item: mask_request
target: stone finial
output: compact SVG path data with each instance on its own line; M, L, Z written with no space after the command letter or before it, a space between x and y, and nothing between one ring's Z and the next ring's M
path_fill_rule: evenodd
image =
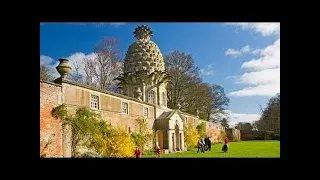
M68 63L69 60L64 58L60 58L59 60L60 62L58 66L56 68L59 73L61 76L61 78L63 78L68 74L70 73L72 69Z
M177 105L179 111L181 108L181 104L179 103Z
M196 111L196 115L199 116L199 110L197 109Z
M142 95L142 91L141 91L140 87L138 87L135 93L136 93L136 98L141 101L142 99L141 100Z
M134 37L135 37L139 40L141 39L150 40L150 39L153 35L153 33L150 27L146 25L140 25L142 26L138 26L135 30L134 33Z

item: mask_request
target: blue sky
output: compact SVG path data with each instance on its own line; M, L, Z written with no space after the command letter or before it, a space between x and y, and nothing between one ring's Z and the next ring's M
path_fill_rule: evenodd
M143 23L148 25L152 28L154 35L152 39L159 47L163 54L176 50L192 54L196 64L201 70L201 77L205 82L222 85L225 89L226 93L230 99L229 111L231 124L241 121L250 122L259 118L260 114L260 110L259 105L265 107L268 99L276 93L280 91L280 23ZM123 58L128 47L135 39L133 35L134 28L142 23L50 23L40 23L40 63L48 65L51 69L55 67L59 58L65 57L75 61L82 57L88 55L93 52L93 47L104 37L116 37L120 42L121 54Z

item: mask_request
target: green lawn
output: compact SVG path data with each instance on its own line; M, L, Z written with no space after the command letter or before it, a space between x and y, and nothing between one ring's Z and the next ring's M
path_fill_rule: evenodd
M177 153L167 154L162 154L161 158L162 157L169 158L199 158L222 157L253 157L251 158L258 157L280 157L280 141L243 141L239 142L230 142L229 146L229 150L226 154L221 152L222 144L214 144L212 147L211 151L205 151L205 153L197 153L197 149L195 148L190 151ZM147 155L143 155L143 157L155 157L155 155L153 154L145 154Z

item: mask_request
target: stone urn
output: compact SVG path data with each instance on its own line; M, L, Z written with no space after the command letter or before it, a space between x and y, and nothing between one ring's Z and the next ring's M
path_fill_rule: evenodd
M68 63L69 60L64 58L60 58L59 60L60 62L58 66L56 68L59 73L63 79L67 74L69 74L70 73L72 69Z
M136 98L141 101L142 99L141 100L142 95L142 91L141 91L140 87L138 87L135 93L136 93Z

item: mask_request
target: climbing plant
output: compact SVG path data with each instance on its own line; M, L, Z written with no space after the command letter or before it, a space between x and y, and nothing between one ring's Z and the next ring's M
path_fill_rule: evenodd
M40 157L43 158L47 156L47 152L49 151L49 147L52 143L53 142L52 139L55 135L54 133L50 135L49 139L45 140L46 139L41 139L41 136L40 139Z
M130 137L130 135L123 130L118 128L113 128L110 124L103 121L100 115L92 111L87 108L78 108L75 114L71 115L64 104L63 104L53 109L52 114L54 117L59 118L64 126L68 125L71 127L72 155L74 157L80 157L83 155L77 151L80 147L84 146L87 148L96 152L101 156L106 157L128 157L132 156L135 147L133 141Z
M97 136L98 132L99 134L99 129L96 125L99 120L100 122L100 116L97 114L91 111L87 108L81 108L77 109L75 115L71 115L64 104L63 104L53 109L52 114L54 117L59 118L64 126L69 125L71 128L71 140L72 152L72 156L75 157L79 155L77 151L79 146L82 145L86 145L80 142L88 139L92 139Z
M131 136L136 146L140 147L143 151L144 150L148 142L150 142L152 140L153 134L149 131L148 126L146 119L138 118L137 120L136 118L137 128L138 131L132 133Z

